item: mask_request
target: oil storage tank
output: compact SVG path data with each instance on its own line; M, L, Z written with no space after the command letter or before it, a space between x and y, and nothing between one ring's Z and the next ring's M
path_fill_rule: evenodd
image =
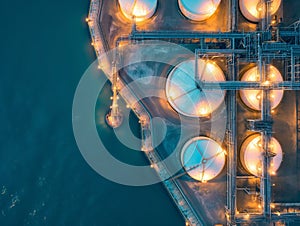
M256 176L261 176L262 170L263 151L262 146L262 139L260 134L255 134L250 136L243 142L243 143L241 147L240 156L241 162L244 168L250 173ZM272 157L271 159L270 166L270 171L271 175L275 175L277 171L281 164L283 155L281 146L279 142L273 137L271 138L270 147L271 151L274 155L273 159Z
M253 22L257 22L264 17L266 11L266 7L263 0L239 0L239 4L241 12L244 16L247 19ZM271 2L270 0L269 10L271 15L275 14L278 10L281 4L281 0L272 0Z
M261 109L262 95L262 91L260 90L249 90L243 89L245 90L240 90L240 96L243 102L250 108L254 110L260 111ZM260 80L260 76L259 71L257 66L250 69L244 73L241 79L241 81L254 82L259 82ZM284 91L282 90L271 90L270 93L271 108L273 109L277 107L280 103L283 97ZM279 82L283 81L282 75L281 74L277 68L271 65L270 64L270 68L268 77L268 81L271 82Z
M187 174L194 179L199 181L204 182L211 180L218 176L222 171L225 165L225 152L219 144L215 141L210 138L201 136L199 137L195 137L186 142L182 149L181 156L181 162Z
M179 7L183 15L189 19L196 21L202 21L207 19L213 15L216 11L221 1L222 0L178 0Z
M179 113L186 116L191 117L205 117L209 115L219 107L224 101L225 91L220 89L210 90L203 89L202 86L203 82L207 81L214 82L225 81L225 77L223 72L221 68L213 61L209 60L198 59L197 68L198 73L195 73L196 63L195 59L191 59L180 63L169 73L166 84L166 94L168 101L173 108Z
M126 18L127 18L131 20L134 16L137 22L140 22L145 20L148 19L153 16L156 10L158 1L156 0L118 0L119 2L120 9Z

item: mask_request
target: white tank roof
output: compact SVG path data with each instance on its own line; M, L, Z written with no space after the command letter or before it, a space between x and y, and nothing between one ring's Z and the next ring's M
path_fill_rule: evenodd
M264 4L262 4L260 3L264 1L258 0L239 0L239 3L240 9L243 15L249 20L254 22L258 22L264 16L265 8ZM281 0L273 0L272 2L271 0L271 5L270 9L271 15L272 15L277 12L281 4Z
M207 19L215 13L221 1L222 0L178 0L179 6L180 9L183 14L184 15L191 20L200 21Z
M125 16L126 17L131 20L134 15L136 20L138 22L139 22L149 18L153 16L157 7L157 0L119 0L120 9Z
M181 162L188 175L194 179L200 181L205 182L214 178L218 176L221 172L224 167L225 163L225 152L218 143L211 139L206 137L195 137L187 142L184 146L182 150L181 157Z
M202 117L207 116L210 114L220 106L224 99L225 93L223 90L209 90L201 89L199 85L199 81L209 81L213 82L220 81L225 81L225 77L223 72L217 64L210 60L206 60L198 59L198 73L201 77L196 82L195 75L195 60L188 60L181 63L174 68L170 73L167 80L166 87L166 92L167 98L172 107L179 113L186 116L193 117Z
M262 94L260 90L241 90L240 93L241 98L246 105L250 108L259 111L261 110L261 102ZM271 92L270 90L271 108L273 109L277 107L280 103L283 97L284 91L282 90L272 90ZM258 69L258 67L254 67L250 69L242 76L242 81L260 81L260 77ZM278 82L283 81L281 74L278 70L278 69L271 65L270 66L269 82Z
M262 172L263 148L262 150L261 134L256 134L247 138L242 145L240 155L241 153L241 161L243 165L246 169L248 171L252 174L258 176L260 176ZM282 162L282 150L281 146L278 141L274 138L272 137L270 146L271 152L275 154L275 157L272 158L270 164L270 173L271 175L275 175Z

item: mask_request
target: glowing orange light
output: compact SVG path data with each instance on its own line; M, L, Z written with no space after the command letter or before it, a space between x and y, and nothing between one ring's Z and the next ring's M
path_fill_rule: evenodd
M201 107L199 110L199 114L202 115L207 115L209 112L207 108L208 107Z
M271 171L271 175L276 175L276 172L275 171Z
M266 80L268 81L263 82L262 84L263 86L267 86L270 85L270 81Z
M256 171L256 167L254 165L250 165L250 167L249 167L251 171Z

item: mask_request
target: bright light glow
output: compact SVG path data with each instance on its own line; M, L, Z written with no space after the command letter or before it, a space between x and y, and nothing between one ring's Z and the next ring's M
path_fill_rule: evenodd
M254 101L256 98L256 96L252 94L249 96L250 100Z
M240 90L240 95L243 102L250 108L254 110L260 111L261 109L262 103L261 103L263 99L262 97L261 90ZM270 69L269 80L263 83L262 84L262 85L267 86L271 85L274 82L279 82L283 81L283 79L280 72L274 66L270 65ZM258 82L260 81L260 77L258 73L258 67L254 67L246 71L246 72L242 77L241 81L249 81L253 82L254 81ZM284 91L282 90L274 90L272 91L271 92L271 108L273 109L277 107L280 103L283 97Z
M262 146L261 140L257 141L256 144L255 142L256 146L261 148ZM253 143L254 143L254 142L253 141Z
M249 20L255 22L257 22L264 17L265 7L264 3L261 3L261 0L239 0L239 3L240 9L243 15ZM281 4L281 0L272 0L274 1L269 1L271 2L270 9L270 13L271 15L275 14L278 10Z
M267 81L262 82L262 85L265 86L269 86L270 85L270 81L267 80Z
M205 116L209 114L210 113L209 108L205 107L200 107L199 112L200 115Z
M241 149L240 155L242 164L246 170L247 170L252 174L256 176L261 176L262 168L262 159L263 161L261 136L260 134L256 134L247 138L243 143ZM282 150L280 145L278 141L274 138L271 139L272 151L275 155L271 160L269 171L271 175L276 175L276 172L280 166L280 165L282 161Z
M244 215L244 218L248 220L250 217L249 213L248 213Z
M141 22L146 20L153 16L157 7L157 0L137 0L133 1L127 0L119 0L119 2L120 8L123 14L127 19L131 20L134 18L136 22Z
M169 97L172 99L173 99L177 98L175 97L178 96L178 93L175 88L175 87L171 89L170 89L169 93Z
M249 166L251 167L249 167L251 171L255 171L256 170L256 166L252 165Z
M276 175L276 172L275 171L271 171L271 175Z
M254 81L252 82L257 81L257 76L253 74L253 75L250 76L248 80L249 81Z
M261 97L260 93L256 95L256 99L259 100L261 99Z
M208 11L210 12L208 13L212 15L216 10L218 8L214 6L216 5L212 5L210 9Z
M136 18L139 18L145 16L147 13L147 9L140 7L142 6L137 5L136 4L132 13Z
M207 62L206 67L208 71L209 69L210 74L211 73L215 72L215 68L216 68L215 64L214 64L211 62Z

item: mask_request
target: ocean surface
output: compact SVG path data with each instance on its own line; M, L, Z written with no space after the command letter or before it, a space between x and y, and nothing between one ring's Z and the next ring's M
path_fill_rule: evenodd
M184 221L164 188L161 184L144 187L132 187L116 184L105 179L92 170L82 157L76 145L72 128L72 107L73 97L78 83L84 72L95 59L85 19L88 12L89 0L37 0L17 1L0 0L1 27L0 38L0 194L0 226L17 226L25 225L40 226L44 225L57 226L63 225L70 226L130 226L157 226L162 225L171 226L184 225ZM141 154L116 144L113 147L114 155L122 160L139 165L147 164L147 160ZM97 110L103 115L110 102L110 88L107 84L100 96ZM109 143L114 143L115 138L111 129L104 123L98 123L98 134L105 136ZM139 126L136 117L131 113L130 122L133 133L139 134Z

